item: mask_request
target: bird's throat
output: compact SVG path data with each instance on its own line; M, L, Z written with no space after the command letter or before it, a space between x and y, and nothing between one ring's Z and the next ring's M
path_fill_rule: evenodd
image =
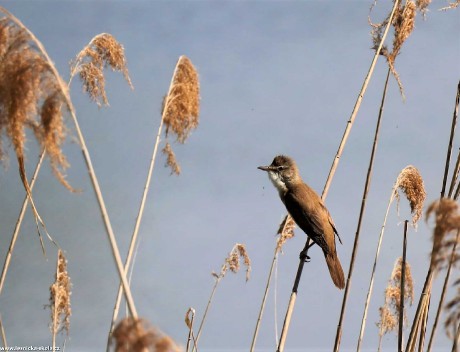
M286 185L282 179L280 177L278 173L271 171L269 171L268 174L269 178L275 187L278 191L280 195L280 196L285 194L288 190L288 189Z

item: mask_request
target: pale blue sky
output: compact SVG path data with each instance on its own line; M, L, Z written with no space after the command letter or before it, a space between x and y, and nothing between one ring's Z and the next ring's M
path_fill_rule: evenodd
M82 94L80 82L74 81L70 89L80 123L85 135L123 257L132 231L159 122L161 101L167 89L177 57L185 53L197 67L201 85L201 123L185 145L173 145L183 172L179 177L171 176L159 156L140 234L140 244L133 276L133 293L139 313L185 346L187 330L182 318L191 305L201 318L213 284L212 271L217 271L235 242L245 243L253 265L250 282L244 283L244 274L228 274L219 287L200 342L206 351L249 349L275 243L274 235L285 211L266 175L255 168L269 163L277 153L295 157L305 181L320 193L373 54L367 18L371 1L185 1L164 2L81 1L77 2L45 1L0 2L19 19L41 40L64 79L68 79L68 63L95 34L111 32L124 46L135 91L130 90L120 75L108 73L107 88L111 108L99 109ZM429 203L439 196L456 89L460 73L460 12L438 12L447 2L434 1L425 21L418 15L414 32L405 44L396 62L408 98L402 103L395 81L391 80L374 171L345 322L341 350L353 350L356 344L377 238L393 183L400 170L410 163L418 167L424 179ZM53 235L67 253L69 272L73 282L70 338L66 348L70 351L101 351L105 347L118 281L108 242L78 145L70 138L64 150L71 164L67 177L74 187L84 189L82 194L72 195L59 184L46 166L34 192L37 205ZM49 260L43 258L31 213L27 213L0 302L0 309L10 345L46 345L50 343L48 300L55 264L53 245L47 244ZM344 243L337 251L347 272L387 65L380 58L326 201ZM316 351L332 349L342 296L332 284L321 252L315 248L304 272L285 350ZM398 215L392 207L379 265L364 343L369 352L376 349L378 311L394 261L401 254L402 223L409 215L405 199ZM24 194L17 173L16 163L11 154L9 166L0 172L0 258L5 255ZM278 328L282 322L305 235L298 229L295 238L286 244L278 269ZM410 231L408 260L412 264L417 300L428 265L431 227L420 221L418 232ZM258 347L274 351L275 344L272 288L258 339ZM34 142L28 144L28 171L33 169L38 151ZM390 7L382 1L376 8L373 19L379 22ZM383 339L388 352L394 350L397 342L394 333ZM441 328L437 341L440 352L450 345ZM432 299L439 296L440 279ZM413 306L408 312L410 321L415 310ZM457 137L454 152L460 144Z

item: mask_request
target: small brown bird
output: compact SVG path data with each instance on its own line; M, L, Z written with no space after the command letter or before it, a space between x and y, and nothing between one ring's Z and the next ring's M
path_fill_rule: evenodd
M295 161L287 156L280 155L275 157L271 165L257 167L260 169L268 172L268 176L278 191L281 199L291 216L299 227L310 237L312 241L320 246L323 251L330 274L334 283L339 289L343 289L345 285L343 270L336 251L335 236L341 241L329 212L321 199L316 192L304 183L300 175ZM301 253L301 257L309 259L306 253L307 247Z

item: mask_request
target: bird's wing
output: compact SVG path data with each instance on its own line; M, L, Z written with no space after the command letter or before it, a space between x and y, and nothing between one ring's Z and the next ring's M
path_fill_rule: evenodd
M333 229L334 232L338 239L341 245L342 243L342 242L334 223L334 222L329 212L323 203L321 203L322 208L325 210L328 216L328 220Z
M304 197L297 197L294 192L289 192L285 195L284 202L287 209L290 214L299 227L316 243L324 250L329 251L330 246L326 241L324 234L325 231L324 226L324 212L322 207L317 207L315 200L319 200L319 198L316 194L312 195L313 190L308 190L308 193L300 193L308 196Z

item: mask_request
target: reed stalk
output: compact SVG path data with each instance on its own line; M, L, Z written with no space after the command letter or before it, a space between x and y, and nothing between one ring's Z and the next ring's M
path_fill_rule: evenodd
M376 50L369 69L359 93L350 117L348 121L336 154L333 160L321 197L323 201L326 199L333 177L338 166L339 161L351 131L354 122L362 102L362 100L366 91L382 48L390 27L391 23L399 2L399 0L395 0L391 13L380 42ZM297 294L297 287L303 270L304 260L300 259L299 265L293 289L290 298L278 346L277 351L283 352L292 314L294 307ZM308 248L312 241L308 238L305 247ZM340 335L337 340L340 342Z
M428 270L423 291L419 301L416 314L414 318L406 349L407 352L411 352L415 350L415 345L417 341L417 334L420 333L419 349L423 348L425 334L431 295L431 291L433 278L434 274L433 259ZM451 152L454 138L458 115L458 110L460 99L460 80L457 87L457 90L454 109L452 120L448 146L445 166L441 191L440 195L441 201L445 196L445 194L451 156Z
M3 346L5 349L6 350L8 346L7 343L6 336L3 324L3 321L0 313L0 330L2 341Z
M195 315L195 309L191 308L190 307L186 314L186 318L185 320L186 324L189 329L189 330L186 347L186 352L189 352L190 344L192 340L193 340L195 348L197 347L196 344L196 340L194 336L193 330L193 326ZM191 314L191 318L189 318L189 314Z
M455 185L457 181L460 170L460 147L457 155L457 159L452 176L450 187L449 186L448 198L452 198Z
M334 347L334 351L338 351L339 349L343 326L342 326L348 298L355 261L359 243L359 239L361 227L366 205L368 192L370 187L375 155L377 148L381 122L382 119L388 84L390 74L390 70L388 70L386 78L381 102L377 122L371 154L363 193L359 216L352 252L347 279L341 309L336 335Z
M457 231L457 235L452 250L449 261L448 267L444 281L442 290L437 309L431 332L429 341L427 349L427 352L431 352L433 345L441 312L444 302L450 277L451 271L456 255L456 250L458 242L460 238L460 231Z
M266 285L255 329L250 349L250 352L253 352L255 348L257 338L259 331L262 318L265 307L271 281L276 262L277 262L279 253L281 252L283 246L286 241L294 236L295 223L290 215L286 215L281 223L278 231L279 237L277 241L273 257L270 268ZM275 327L277 323L276 315L276 295L275 297ZM276 339L277 337L277 328L275 328L276 331ZM275 280L275 286L276 284L276 278Z
M94 170L88 149L77 119L73 105L70 98L68 87L61 79L52 61L49 57L43 45L28 28L23 25L22 22L1 6L0 11L10 18L16 25L25 31L49 64L51 71L55 77L62 93L68 110L74 123L82 152L93 187L97 199L112 251L116 266L120 279L123 283L123 287L130 312L133 318L137 319L138 315L134 303L131 292L123 266L121 258L116 240L107 211L105 203L100 188L99 183ZM32 204L32 200L30 192L27 193Z
M164 122L164 118L169 106L175 98L171 94L171 93L178 68L182 58L180 57L175 67L168 91L167 98L162 114L154 145L149 167L143 192L133 232L131 238L130 245L124 267L125 272L128 272L134 254L138 236L141 221L143 216L145 204L150 186L156 158L157 154ZM123 288L122 282L120 282L115 305L114 307L112 319L108 337L107 350L108 352L111 338L119 312L119 310L121 303Z
M357 347L357 351L360 352L366 324L369 305L373 290L373 288L377 263L379 256L384 234L384 232L389 212L392 203L394 199L397 186L396 183L392 190L391 196L389 201L387 207L382 227L380 232L373 265L369 286L365 303L363 315L361 323L360 334L358 340Z
M273 277L273 272L278 255L278 251L276 248L275 251L271 264L263 297L256 324L255 330L253 336L251 345L250 350L250 352L254 352L259 331L262 318L265 307L271 281L272 275Z
M219 274L212 272L212 276L215 278L215 283L212 290L201 321L197 334L194 347L193 346L192 352L197 351L197 345L201 335L204 324L214 296L218 285L225 276L228 270L236 274L240 268L240 262L241 260L246 268L246 281L250 280L249 279L249 274L251 270L251 261L247 252L244 244L236 243L222 265L221 270Z
M406 262L407 240L408 220L405 220L404 226L403 247L403 251L401 267L400 295L400 305L399 316L398 337L398 351L403 352L403 334L404 316L405 286Z
M16 224L13 233L3 266L1 275L0 280L0 295L1 295L4 285L6 277L10 264L12 256L22 223L27 207L29 199L28 195L26 195L23 202ZM42 150L40 154L39 159L32 177L29 182L30 190L32 190L34 186L43 161L45 156L45 150Z
M445 195L447 179L448 175L451 156L452 147L453 143L453 138L454 138L457 121L458 114L458 110L460 98L460 80L457 87L457 92L455 101L455 105L453 115L452 121L451 130L449 141L447 152L444 175L443 180L441 192L441 198L444 198Z

